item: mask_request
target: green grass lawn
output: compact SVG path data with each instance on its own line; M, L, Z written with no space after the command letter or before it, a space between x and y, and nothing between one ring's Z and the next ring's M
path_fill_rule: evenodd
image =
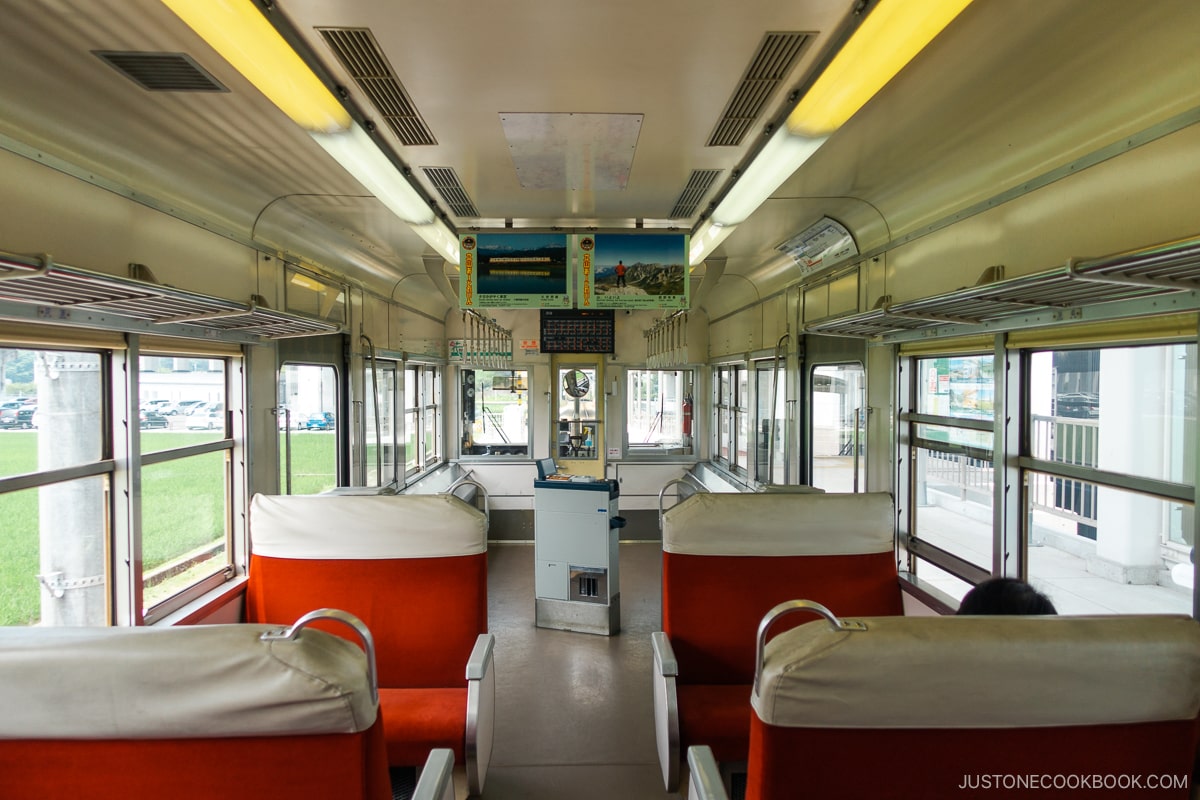
M225 452L216 452L165 462L142 469L143 570L146 574L184 555L225 538ZM0 625L26 625L38 622L41 590L36 577L43 569L39 562L39 488L0 494ZM293 494L314 493L336 485L334 432L292 435ZM12 431L0 433L0 477L37 471L37 431ZM214 439L212 432L142 431L143 451L159 451ZM163 593L147 591L147 600L151 603ZM171 581L172 591L182 587ZM97 574L104 570L97 564Z

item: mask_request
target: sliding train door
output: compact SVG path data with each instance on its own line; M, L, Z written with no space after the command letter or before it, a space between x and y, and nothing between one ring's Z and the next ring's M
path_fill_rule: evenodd
M861 492L866 490L866 427L867 417L866 392L866 348L863 340L834 337L808 336L805 347L806 401L808 448L808 482L829 492Z
M345 338L341 334L329 336L285 339L278 342L277 407L280 477L280 491L285 494L316 494L346 483L348 473L346 395Z

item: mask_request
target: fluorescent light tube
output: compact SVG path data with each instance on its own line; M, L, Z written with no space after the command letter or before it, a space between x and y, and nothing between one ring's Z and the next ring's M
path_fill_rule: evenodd
M724 226L732 226L744 221L821 146L826 137L814 138L791 135L786 127L782 127L772 135L768 143L755 158L714 210L712 217L714 223Z
M693 267L703 262L732 232L736 226L731 225L727 226L718 224L709 219L700 225L690 239L689 258L689 265Z
M777 130L714 210L693 236L689 256L690 265L697 265L731 233L734 226L744 221L820 148L827 138L852 116L966 7L971 0L881 0L789 115L786 125Z
M310 132L310 136L382 203L398 217L412 226L415 232L441 254L454 263L458 263L458 240L444 223L438 219L430 206L363 129L354 124L348 131L330 134Z
M809 136L829 135L847 121L931 41L969 4L970 0L881 0L789 115L787 126L793 133Z
M248 0L162 0L165 4L259 90L297 124L309 131L333 132L345 130L351 126L350 114L256 7Z

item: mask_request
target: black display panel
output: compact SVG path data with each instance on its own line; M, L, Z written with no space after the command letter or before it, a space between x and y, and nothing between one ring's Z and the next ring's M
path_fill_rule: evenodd
M610 309L542 309L541 313L540 334L540 350L544 353L586 353L615 354L614 311Z

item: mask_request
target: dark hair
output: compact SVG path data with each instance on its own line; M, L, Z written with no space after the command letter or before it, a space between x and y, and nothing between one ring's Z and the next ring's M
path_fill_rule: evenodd
M963 597L957 615L1055 615L1057 611L1050 599L1027 583L1018 579L1001 577L987 580L977 585Z

